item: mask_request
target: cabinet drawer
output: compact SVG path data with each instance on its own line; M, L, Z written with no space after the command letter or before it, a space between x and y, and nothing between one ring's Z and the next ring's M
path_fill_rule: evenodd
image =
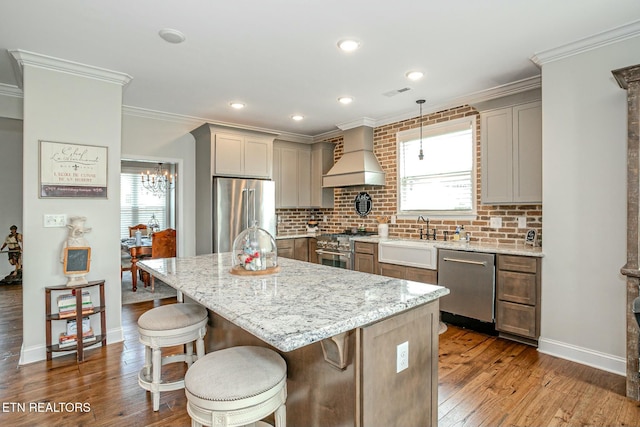
M406 267L393 264L383 263L379 263L380 275L401 279L405 279L406 271Z
M279 239L281 240L277 240L276 245L278 249L278 250L285 249L289 249L293 250L294 248L295 243L295 239Z
M355 252L357 253L374 254L374 244L370 243L359 242L355 242Z
M532 305L536 305L537 300L536 289L536 275L534 274L509 271L498 271L497 285L498 289L498 299L508 301Z
M533 257L520 256L502 255L498 255L498 270L506 270L523 272L528 273L536 273L537 265L537 260Z
M530 338L537 339L538 335L536 316L536 308L531 306L502 301L498 301L496 309L496 326L498 330Z
M295 251L294 250L294 243L295 243L294 239L282 239L276 241L276 244L278 252L278 256L280 257L293 259Z
M406 280L409 280L421 282L433 284L437 284L437 270L422 269L413 267L406 267Z

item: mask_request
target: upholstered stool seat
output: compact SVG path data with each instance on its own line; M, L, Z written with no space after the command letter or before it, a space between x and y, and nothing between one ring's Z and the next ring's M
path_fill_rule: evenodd
M138 383L144 389L152 393L153 401L153 411L159 411L160 391L168 391L184 388L184 379L167 382L161 382L161 374L162 366L170 363L183 362L190 366L195 361L205 355L203 338L206 332L208 317L207 309L197 304L187 303L177 303L154 308L144 313L138 320L138 329L141 343L145 345L145 363L138 376ZM161 348L185 344L187 349L184 353L161 357ZM196 353L194 356L192 343L196 341Z
M286 410L285 403L287 395L286 387L287 373L286 361L275 351L263 347L239 346L212 352L197 361L190 367L185 376L185 393L187 397L187 409L192 421L192 427L208 426L223 427L242 426L254 423L274 413L276 427L286 427Z

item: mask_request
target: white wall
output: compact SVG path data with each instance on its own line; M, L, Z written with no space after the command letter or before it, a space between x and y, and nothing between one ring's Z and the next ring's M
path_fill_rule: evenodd
M45 339L44 286L67 283L60 262L61 247L67 236L67 228L43 228L43 214L65 214L69 216L87 216L86 226L93 229L86 237L92 249L91 271L87 276L88 280L104 279L106 291L106 311L108 342L122 341L119 247L119 223L112 218L119 218L119 187L122 93L121 84L33 66L25 64L23 75L24 87L23 194L24 265L23 273L23 345L20 363L27 363L45 358ZM102 146L108 148L108 199L75 199L39 198L39 140L44 140ZM63 322L56 322L55 337L64 327ZM93 298L98 299L97 289L93 289Z
M125 109L122 124L122 159L152 160L169 162L178 164L178 177L176 190L177 204L177 216L176 227L178 244L177 251L178 256L195 256L195 140L189 132L203 123L188 119L180 120L158 117L145 117L129 113L130 109Z
M545 64L542 68L543 154L543 226L542 317L540 351L625 375L626 333L625 315L626 299L626 283L619 271L626 261L626 92L615 83L610 70L640 63L640 36L632 39Z
M0 237L2 241L9 232L9 227L14 224L18 227L18 231L22 233L22 144L22 120L0 118L0 174L2 185L0 185ZM8 262L7 254L1 254L0 259L0 279L14 271L14 267Z

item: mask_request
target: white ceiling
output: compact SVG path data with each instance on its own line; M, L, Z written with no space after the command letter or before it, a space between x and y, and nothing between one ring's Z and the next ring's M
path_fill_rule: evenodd
M577 46L581 40L606 32L638 32L640 1L636 0L182 0L4 0L0 6L0 84L18 85L9 50L18 49L128 74L134 79L123 89L125 106L285 132L303 137L315 136L335 130L337 125L367 118L376 122L401 115L418 114L417 99L426 98L425 113L469 95L541 74L531 57L557 51L566 45ZM161 28L176 28L186 35L185 43L169 44L157 35ZM350 36L362 42L360 50L347 55L336 48L337 41ZM404 73L415 69L427 73L420 82L408 82ZM229 101L242 101L248 106L240 111L229 108ZM338 103L337 98L348 94L355 99L349 106ZM411 90L389 97L383 93L407 87ZM292 113L306 116L302 122L291 121Z

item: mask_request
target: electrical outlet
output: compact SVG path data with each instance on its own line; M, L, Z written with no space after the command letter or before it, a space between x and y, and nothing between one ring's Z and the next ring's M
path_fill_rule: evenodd
M66 214L45 214L44 217L44 227L65 227L67 221Z
M490 227L495 229L503 227L502 226L502 218L500 217L491 217L490 220Z
M325 215L323 217L323 222L327 223L326 222L328 221L328 217L329 216Z
M397 373L398 373L408 368L409 364L409 359L408 361L409 356L408 341L402 343L397 346Z
M396 216L394 215L392 215L390 220L391 224L396 224Z
M521 216L519 217L518 218L518 228L525 228L527 227L526 218L525 216Z

